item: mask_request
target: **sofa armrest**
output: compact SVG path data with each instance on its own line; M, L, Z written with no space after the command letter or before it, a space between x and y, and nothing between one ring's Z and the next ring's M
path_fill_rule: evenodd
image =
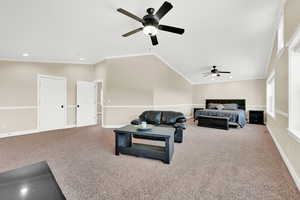
M131 123L133 125L140 125L141 124L141 120L139 119L134 119L136 120L132 120Z
M186 129L186 125L182 123L177 123L172 126L177 129L178 128L182 129Z
M185 117L181 117L177 119L176 122L177 123L185 123L187 121Z

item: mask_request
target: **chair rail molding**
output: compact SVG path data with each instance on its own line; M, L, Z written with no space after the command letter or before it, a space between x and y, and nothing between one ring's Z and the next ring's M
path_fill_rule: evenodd
M71 108L76 108L76 105L69 105L66 107Z
M266 105L246 105L247 110L252 109L266 109Z
M37 106L0 106L0 110L17 110L32 109L37 109Z
M105 105L102 107L107 108L155 108L172 107L180 107L191 106L194 104L172 104L170 105Z

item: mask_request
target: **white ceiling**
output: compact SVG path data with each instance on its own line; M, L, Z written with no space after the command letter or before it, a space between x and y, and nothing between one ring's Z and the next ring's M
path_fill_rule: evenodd
M145 9L149 7L159 8L163 2L162 0L154 0L150 1L142 0L54 0L45 1L37 0L1 0L0 13L0 59L11 60L24 60L50 62L94 63L106 57L145 53L151 52L157 54L193 83L207 83L212 82L211 78L203 78L202 73L208 70L210 65L222 65L221 70L232 70L233 80L260 78L265 78L266 66L271 53L272 42L281 0L170 0L174 7L163 19L160 23L185 28L185 34L181 36L164 32L158 32L159 46L152 47L149 39L142 32L128 38L121 37L121 35L133 29L140 27L139 23L117 12L117 8L121 7L130 11L141 17L145 14ZM29 57L22 57L23 52L29 52ZM222 81L230 79L226 77L214 81ZM86 61L79 61L79 57L84 57Z

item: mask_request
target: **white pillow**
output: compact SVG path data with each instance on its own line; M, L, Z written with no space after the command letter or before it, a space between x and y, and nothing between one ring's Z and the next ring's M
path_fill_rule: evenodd
M223 110L224 108L225 107L221 104L220 104L216 106L217 110Z

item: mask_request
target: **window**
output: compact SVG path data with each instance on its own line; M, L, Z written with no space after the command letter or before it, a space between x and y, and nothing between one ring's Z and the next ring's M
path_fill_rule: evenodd
M275 72L273 72L270 76L267 81L267 113L273 117L274 119L275 117Z
M284 40L284 17L282 14L282 16L279 23L277 34L277 54L279 54L283 49L285 44L283 43L285 43Z
M300 116L300 78L299 80L300 66L300 25L299 28L294 37L291 41L291 44L289 48L289 131L293 137L294 136L299 142L300 140L300 122L299 124Z

